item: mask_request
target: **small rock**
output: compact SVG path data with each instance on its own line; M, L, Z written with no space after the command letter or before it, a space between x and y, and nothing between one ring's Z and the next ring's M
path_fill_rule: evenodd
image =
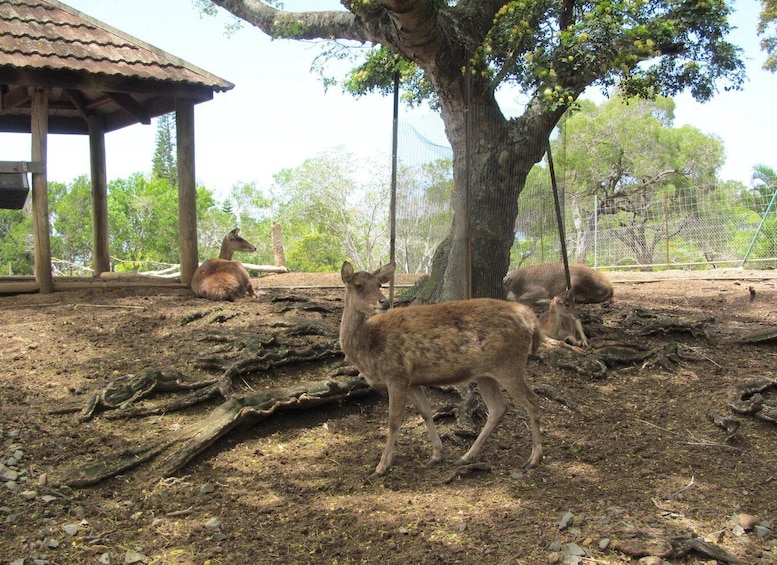
M662 565L662 558L657 556L649 556L639 559L638 563L642 565Z
M201 494L207 494L212 493L216 490L214 485L210 483L205 483L199 489Z
M753 531L757 537L766 540L770 539L772 536L772 531L771 529L760 524L756 524L753 528Z
M206 529L215 530L221 527L221 521L218 517L214 517L207 521L205 525Z
M550 565L554 565L560 563L561 563L563 558L561 554L557 552L551 552L548 556L548 562Z
M74 536L78 533L79 527L77 524L67 524L62 527L62 528L65 533L69 536Z
M563 550L564 555L568 557L576 556L581 557L587 555L585 549L575 543L569 543L564 545Z
M599 546L600 550L605 550L609 547L611 542L610 538L602 538L598 543L598 548Z
M31 500L37 497L37 491L27 490L29 491L23 491L18 494L23 498L27 500Z
M98 560L98 564L101 565L110 565L111 561L111 560L110 556L108 552L101 554Z
M18 472L14 470L6 468L2 473L2 475L0 475L0 478L6 481L16 481L18 477Z
M568 512L563 515L561 519L557 524L558 528L561 530L565 529L574 523L574 513Z
M47 548L52 549L56 549L59 545L59 541L53 538L47 537L46 536L43 540L43 545Z
M18 492L19 488L20 488L18 484L14 481L7 481L5 484L5 488L12 492Z
M563 545L560 541L556 540L555 540L550 544L549 549L552 552L560 552L563 546Z
M147 561L147 556L143 554L133 550L128 550L125 555L124 563L129 565L132 564Z
M52 495L44 495L39 498L44 502L47 503L54 502L58 498Z
M746 531L750 531L759 521L756 517L749 514L739 514L737 517L737 523Z
M516 471L511 474L511 478L515 480L519 480L523 479L524 475L525 474L521 471Z

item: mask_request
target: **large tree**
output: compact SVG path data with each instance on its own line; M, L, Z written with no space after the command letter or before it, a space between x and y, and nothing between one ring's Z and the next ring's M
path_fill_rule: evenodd
M563 114L588 86L620 84L625 95L673 95L687 89L701 102L712 97L720 86L738 89L744 73L739 49L726 41L731 8L722 0L512 0L341 0L342 11L287 12L259 0L211 0L274 38L348 40L372 46L365 63L354 69L346 85L355 92L389 91L394 74L399 71L407 93L430 98L440 111L453 152L454 186L451 203L454 214L448 237L438 250L432 277L436 299L461 298L467 296L467 257L471 257L471 291L474 296L502 296L501 280L508 268L519 196L530 168L544 156L550 134ZM507 83L519 87L528 101L521 115L508 120L494 96L498 87Z

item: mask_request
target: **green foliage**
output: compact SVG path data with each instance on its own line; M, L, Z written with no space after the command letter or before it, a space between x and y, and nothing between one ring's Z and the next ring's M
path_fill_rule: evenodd
M762 36L761 47L767 55L763 68L773 72L777 70L777 0L761 0L761 10L758 27L758 34Z
M32 239L32 220L29 210L30 198L23 210L14 210L0 209L0 275L31 275L34 271L34 253Z
M52 257L62 259L75 264L85 265L91 260L93 241L92 237L91 194L91 184L87 176L80 176L74 180L72 184L68 186L62 183L50 182L49 187L51 235L51 249Z
M173 113L160 116L157 120L156 145L154 155L152 161L152 176L153 180L166 179L171 187L177 187L178 176L177 169L176 134L176 125Z
M439 105L433 87L425 75L417 66L381 45L367 51L366 60L351 70L343 82L343 91L358 96L373 92L377 92L385 96L393 94L395 76L398 74L402 88L402 100L410 107L418 106L427 101L432 109L437 109Z
M587 86L598 85L604 88L619 84L626 95L643 97L672 96L688 89L699 102L709 100L717 91L720 84L727 90L740 88L744 79L744 66L741 60L742 50L725 40L730 28L728 21L732 8L723 0L708 0L704 2L679 2L663 0L643 0L639 1L605 0L592 3L555 3L544 0L511 0L503 2L482 42L478 44L469 64L477 78L493 90L502 84L512 84L532 96L539 93L548 111L569 107ZM375 91L390 93L394 72L400 70L404 98L414 105L425 99L436 106L436 98L430 80L387 46L383 45L367 51L365 62L352 70L344 81L344 89L354 95ZM763 13L773 16L774 0L763 0L772 10ZM461 3L448 3L451 9L461 8ZM453 44L457 38L447 37Z
M138 172L127 179L119 179L109 183L108 215L111 228L109 235L109 245L112 255L131 261L145 261L150 260L171 263L176 263L178 258L178 215L177 190L171 187L166 179L149 180Z
M359 162L357 167L356 157L339 147L323 153L316 158L308 159L295 169L284 169L275 175L272 195L276 210L275 219L283 225L287 249L294 249L295 245L292 234L300 238L325 234L335 237L340 243L340 256L350 257L360 268L368 268L373 265L377 266L386 255L386 236L388 218L387 201L388 190L386 184L389 176L386 164ZM360 173L360 169L371 172L368 177ZM287 260L295 255L290 253ZM328 250L324 255L331 256ZM290 261L288 267L294 268Z
M310 232L292 240L286 251L287 266L294 271L307 272L329 272L339 270L344 260L349 259L343 252L341 243L336 235L317 232Z

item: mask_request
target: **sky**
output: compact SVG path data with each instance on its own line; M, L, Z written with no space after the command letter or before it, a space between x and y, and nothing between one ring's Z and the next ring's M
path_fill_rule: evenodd
M168 52L235 84L233 89L195 106L195 139L196 179L222 199L236 183L253 182L260 188L269 188L274 174L285 168L292 168L329 149L341 147L358 155L390 157L393 103L391 97L371 95L355 98L342 93L337 85L325 92L318 76L309 70L321 47L312 42L272 40L246 22L238 32L227 35L226 26L236 20L222 9L217 16L202 15L191 0L64 0L65 4ZM764 54L759 50L755 27L759 2L739 0L732 22L737 28L728 39L744 48L749 78L742 91L720 93L713 101L701 105L685 94L676 98L675 126L690 124L705 133L718 135L724 142L727 158L720 177L750 185L753 165L765 164L777 170L777 116L773 102L777 86L777 75L761 70ZM153 120L151 125L135 125L106 135L107 179L126 178L136 172L149 173L155 145L156 126ZM51 135L48 147L48 179L67 183L81 175L89 175L88 136ZM0 159L5 160L30 160L29 136L0 133ZM400 109L400 120L410 120L435 142L445 143L439 121L427 111ZM340 3L335 0L286 0L286 10L337 9ZM507 93L500 97L505 108L521 104Z

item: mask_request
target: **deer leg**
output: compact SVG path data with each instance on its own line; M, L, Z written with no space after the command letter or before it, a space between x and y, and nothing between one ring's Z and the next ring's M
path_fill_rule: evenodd
M468 464L479 454L482 449L485 442L491 434L503 417L506 411L506 405L504 397L497 382L492 377L482 377L477 379L479 391L488 411L487 421L477 438L467 453L461 457L460 464Z
M508 378L501 379L500 382L516 402L520 404L525 410L529 420L532 436L532 450L530 458L524 465L527 468L532 468L538 465L542 459L543 455L543 451L540 426L540 409L539 398L535 392L527 385L522 376L522 371L518 372L517 379L513 368L513 374Z
M380 460L374 472L369 478L376 478L384 475L391 465L393 456L393 452L398 432L402 422L404 415L408 393L408 386L406 382L401 383L389 382L387 386L389 402L389 421L388 436L386 444Z
M583 327L581 322L579 319L575 319L574 324L577 331L580 337L580 345L583 347L588 347L589 343L586 335L585 335Z
M433 464L442 461L442 457L443 447L442 442L433 420L431 407L422 386L412 386L409 390L410 397L417 410L420 412L426 423L428 433L432 446L432 457L428 463Z

